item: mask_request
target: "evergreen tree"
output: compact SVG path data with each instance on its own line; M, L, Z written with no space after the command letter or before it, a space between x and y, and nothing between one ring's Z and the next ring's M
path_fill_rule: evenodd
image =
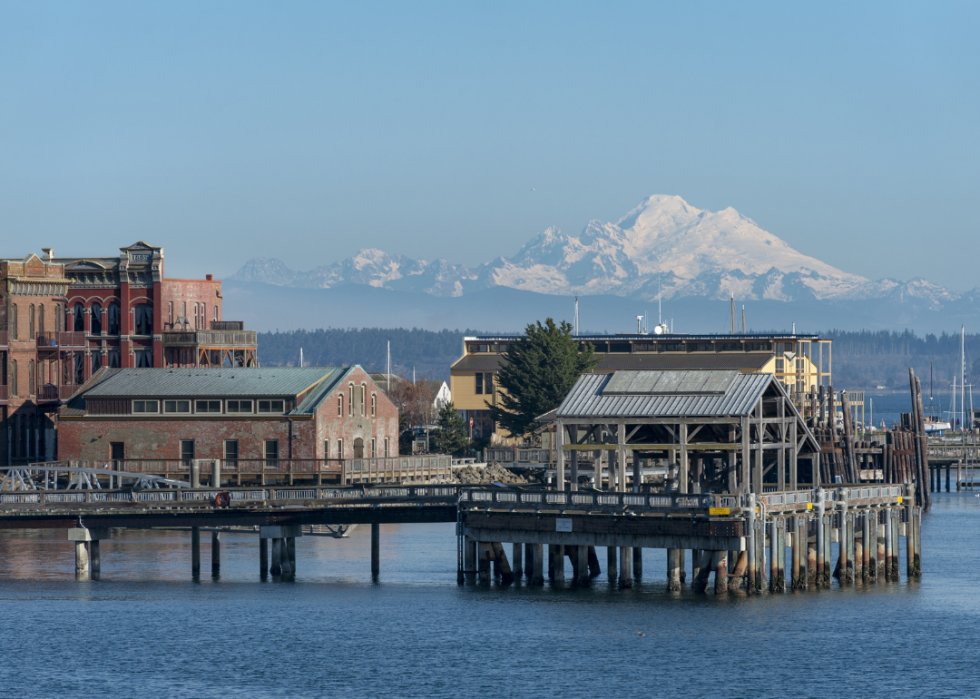
M580 352L579 343L572 335L572 325L565 321L558 325L549 317L543 326L540 321L528 325L524 336L511 344L497 375L501 390L498 407L489 406L493 420L516 436L525 434L535 427L535 418L557 407L569 392L581 374L590 372L599 362L592 345L587 343Z
M437 452L447 454L456 454L462 451L468 444L468 440L464 421L462 416L451 401L440 409L438 423L438 430L432 435L432 441Z

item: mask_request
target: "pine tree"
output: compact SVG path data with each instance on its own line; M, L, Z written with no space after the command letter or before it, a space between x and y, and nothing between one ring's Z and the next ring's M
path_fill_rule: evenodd
M468 440L463 417L451 402L441 408L439 414L438 429L433 435L432 439L437 452L447 454L456 454L462 451L468 444Z
M557 407L569 392L582 373L590 372L598 363L593 346L587 343L580 351L579 343L572 335L572 325L565 321L558 325L549 317L543 326L540 321L528 325L524 336L512 343L497 374L500 389L499 407L489 406L493 420L515 436L523 435L535 427L535 418Z

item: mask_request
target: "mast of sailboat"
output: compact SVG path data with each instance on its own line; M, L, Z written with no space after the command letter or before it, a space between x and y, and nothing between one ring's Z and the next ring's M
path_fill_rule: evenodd
M388 340L387 343L386 376L386 394L390 397L390 383L391 369L390 346L390 340Z
M965 325L961 325L961 357L960 388L961 392L960 409L960 422L961 430L965 430L966 424L964 419L965 415L965 342Z
M746 332L745 321L745 308L743 304L742 306L742 312L741 316L742 322L742 335L744 336Z
M732 292L731 297L731 332L733 336L735 333L734 310L734 297Z

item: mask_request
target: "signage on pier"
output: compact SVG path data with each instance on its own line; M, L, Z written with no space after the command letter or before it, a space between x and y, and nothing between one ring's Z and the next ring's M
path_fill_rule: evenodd
M572 532L572 518L556 518L556 532Z

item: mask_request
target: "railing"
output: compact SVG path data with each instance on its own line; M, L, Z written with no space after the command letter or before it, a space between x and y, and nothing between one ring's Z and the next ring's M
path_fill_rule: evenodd
M644 511L684 511L697 510L706 515L728 515L738 508L738 497L721 494L679 494L675 493L653 494L643 493L531 491L515 488L474 489L468 488L460 493L460 504L462 508L468 503L478 508L494 508L548 510L552 509L625 512Z
M521 462L528 463L549 463L552 459L552 452L548 449L526 448L511 449L501 448L492 448L487 450L487 460L505 463Z
M164 346L225 346L229 347L256 346L257 342L257 335L255 330L246 331L242 330L235 331L225 330L199 330L195 331L166 331L161 334Z
M77 392L81 385L63 385L59 387L59 396L61 400L68 400Z
M68 332L46 331L37 333L36 337L37 347L42 348L86 347L86 338L84 332Z
M36 398L39 402L44 401L60 401L60 395L59 386L52 384L46 384L39 387Z
M244 321L212 321L210 324L210 329L216 331L240 331L244 330Z

